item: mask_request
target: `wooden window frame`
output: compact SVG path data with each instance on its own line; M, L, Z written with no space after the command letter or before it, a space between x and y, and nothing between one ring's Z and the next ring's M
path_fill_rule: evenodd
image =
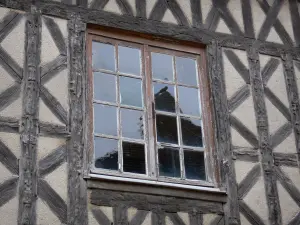
M206 68L206 47L200 44L181 41L143 34L105 27L97 28L92 27L87 29L87 68L88 72L87 87L87 128L87 177L90 174L99 174L123 177L143 180L149 180L170 183L174 183L199 186L212 187L219 187L219 169L215 157L216 153L214 123L212 109L212 103L211 92L208 74ZM147 173L145 175L130 173L121 173L118 171L112 171L94 168L93 156L94 152L93 111L93 88L92 49L92 41L94 40L124 43L128 42L131 46L138 45L141 47L142 56L142 70L144 74L142 78L144 91L148 93L143 93L144 99L144 114L146 119L144 119L146 130L152 133L152 135L145 134L145 144L149 146L145 148L146 168ZM151 64L151 57L149 57L150 52L149 48L159 48L160 52L165 51L174 53L171 55L197 55L198 88L201 94L201 107L205 145L204 154L204 158L207 181L201 180L183 180L179 178L160 177L158 176L156 139L155 126L155 119L151 126L147 121L154 117L154 108L152 105L153 99L152 88L148 88L150 84L152 87ZM118 157L123 157L120 153ZM155 159L154 162L149 159ZM181 168L182 163L180 159Z

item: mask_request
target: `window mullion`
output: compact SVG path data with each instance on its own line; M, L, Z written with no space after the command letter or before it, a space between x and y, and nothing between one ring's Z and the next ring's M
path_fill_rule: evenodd
M157 178L158 176L157 163L157 153L155 139L156 141L155 126L155 121L154 102L152 86L151 62L150 54L148 45L144 45L144 55L143 59L145 68L145 74L146 88L145 101L147 109L147 122L148 128L147 133L148 149L147 153L148 163L148 176L153 177Z

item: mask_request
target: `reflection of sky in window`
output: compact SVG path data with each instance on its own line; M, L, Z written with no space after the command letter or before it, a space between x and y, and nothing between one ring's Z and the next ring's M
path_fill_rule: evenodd
M97 72L95 73L94 74L94 98L97 100L101 100L111 102L116 102L116 76Z
M112 135L117 135L117 122L116 117L117 119L116 107L102 105L100 104L94 104L94 127L95 133L105 134Z
M141 111L126 109L121 109L121 114L122 132L122 136L125 137L131 138L142 139L144 138L144 134L143 127L144 129L143 122L143 112Z
M200 109L199 100L198 89L193 88L189 88L180 86L178 86L179 98L179 106L182 113L190 115L199 116L200 116Z
M140 51L141 50L128 47L119 46L119 71L125 73L133 74L136 75L140 75Z
M109 156L109 154L113 153L117 151L118 151L118 140L102 138L98 137L96 137L94 138L95 148L95 159L97 159L105 156Z
M92 51L93 57L92 55L93 63L93 68L96 69L104 69L112 71L115 71L115 57L114 46L109 44L106 44L98 42L93 42L92 47Z
M130 105L140 107L142 107L142 91L141 80L127 77L120 76L120 85L121 99L121 103L126 105Z
M188 58L176 57L176 64L177 78L179 83L190 85L197 85L196 74L196 67L195 60L193 59Z
M153 53L153 51L151 55L152 57L152 72L153 78L160 79L160 80L173 81L173 69L172 56L164 54L157 53Z

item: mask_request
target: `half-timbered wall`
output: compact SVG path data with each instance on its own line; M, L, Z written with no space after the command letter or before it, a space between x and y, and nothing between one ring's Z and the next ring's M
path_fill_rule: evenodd
M0 0L0 225L23 224L54 225L58 224L93 225L129 224L134 225L209 225L238 224L295 225L300 224L300 176L299 172L300 148L300 4L299 0L83 0L41 1L27 0ZM163 191L158 188L144 188L120 183L116 184L100 180L86 179L86 91L87 83L85 41L86 27L94 24L207 44L208 71L210 80L215 119L217 154L221 170L221 188L227 192L226 196L214 193L182 190Z

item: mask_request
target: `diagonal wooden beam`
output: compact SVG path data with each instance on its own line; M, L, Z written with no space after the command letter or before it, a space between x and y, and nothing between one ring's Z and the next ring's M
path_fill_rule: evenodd
M239 203L240 210L241 212L247 219L251 224L258 225L264 225L264 223L260 217L249 207L248 206L243 200L240 200Z
M249 69L244 65L236 54L231 50L224 50L224 52L230 62L233 66L238 72L245 82L246 84L250 84L250 80Z
M7 107L13 102L17 99L19 98L21 90L20 84L17 83L7 89L1 93L0 94L0 111L1 111Z
M256 148L258 148L258 141L255 135L245 126L244 126L242 122L238 120L235 116L231 115L230 116L230 120L232 127L236 129L242 137L244 137L250 144Z
M8 147L1 141L0 142L0 161L11 173L16 175L19 174L19 163L17 158L16 157Z
M149 211L142 210L138 210L134 217L133 218L130 222L129 225L139 225L143 223L146 217L149 213Z
M167 9L167 5L166 5L164 0L158 0L155 4L151 12L150 11L149 19L152 20L156 20L160 21L162 20L165 13Z
M15 118L5 117L0 116L0 132L17 133L19 133L19 120Z
M238 197L239 199L243 199L251 189L256 183L261 175L261 169L259 164L256 164L245 177L240 183L238 187Z
M5 50L0 46L0 65L17 81L15 82L21 83L21 82L23 75L23 70Z
M177 213L167 213L167 216L170 218L174 225L186 225L183 221L178 215Z
M210 30L215 31L219 22L220 18L220 13L217 8L216 8L214 4L213 4L211 9L208 14L206 19L205 20L205 27ZM226 7L229 1L229 0L223 0L222 3Z
M300 212L287 224L290 225L299 225L300 223Z
M280 167L275 167L275 169L276 175L278 179L282 185L290 195L291 197L300 208L300 192L296 186L294 184L290 178L282 171Z
M60 72L67 68L67 57L62 55L60 55L52 61L41 68L41 83L44 84L51 79Z
M22 19L23 15L16 12L10 11L2 20L2 22L0 24L0 44L5 38L13 29L19 22Z
M14 197L15 197L17 193L18 179L19 178L14 177L0 184L0 207L2 206Z
M289 121L283 125L272 135L271 134L270 141L271 145L273 149L275 148L287 138L292 132L292 126Z
M280 60L279 60L275 58L271 58L264 67L262 71L262 74L261 74L263 81L264 85L266 86L269 80L278 67L280 63Z
M50 173L56 169L65 162L66 162L66 146L64 145L62 146L61 146L56 149L44 158L39 161L39 174L41 177L45 176Z
M67 206L63 199L59 196L45 180L41 179L39 179L38 182L38 195L49 207L52 211L59 219L62 223L67 224Z
M113 224L103 212L99 209L94 208L91 210L94 217L97 221L99 224L104 225L109 225Z
M44 102L54 114L62 123L67 124L68 121L67 117L67 113L66 111L57 99L54 97L52 95L45 87L41 87L41 94L40 92L41 97Z
M131 5L126 1L128 0L116 0L117 5L118 5L121 10L122 14L125 15L133 16L133 11Z
M283 115L288 121L291 121L291 117L289 109L285 106L277 96L267 87L265 87L264 91L266 96L271 102Z
M250 3L253 0L241 0L242 8L242 12L244 24L245 36L251 38L255 38L255 35L253 22L252 11L252 7Z
M55 21L54 20L54 19L48 17L44 17L43 19L45 23L45 24L49 31L55 44L57 47L60 53L60 54L65 55L67 54L67 50L66 46L65 39L59 27Z
M103 9L108 2L110 0L93 0L91 4L90 3L90 8L95 9Z
M209 224L211 225L225 225L225 221L223 216L217 215L214 220Z
M250 90L249 85L245 84L247 85L245 85L237 91L234 94L228 101L229 112L232 112L242 104L250 95Z

